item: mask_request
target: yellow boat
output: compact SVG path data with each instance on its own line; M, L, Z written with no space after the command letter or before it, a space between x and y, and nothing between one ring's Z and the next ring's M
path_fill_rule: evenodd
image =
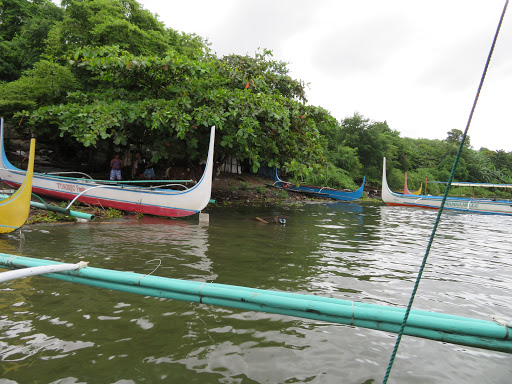
M31 139L29 157L29 163L25 178L18 190L12 195L6 199L0 201L0 233L7 233L12 232L21 227L26 221L29 214L32 189L32 182L35 152L35 139Z
M413 194L414 195L419 195L422 193L423 183L420 186L419 190L415 191L411 191L408 189L407 182L407 173L405 173L404 189L403 193L409 195Z

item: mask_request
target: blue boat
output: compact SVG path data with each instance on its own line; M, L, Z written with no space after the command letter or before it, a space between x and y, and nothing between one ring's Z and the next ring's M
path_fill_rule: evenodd
M323 197L328 198L344 201L352 201L360 199L363 193L364 189L365 182L365 178L364 176L362 184L360 188L354 191L344 191L326 187L322 187L305 185L297 185L293 183L287 182L280 179L276 169L275 177L275 181L273 185L275 187L287 190L288 191L302 193L311 196Z

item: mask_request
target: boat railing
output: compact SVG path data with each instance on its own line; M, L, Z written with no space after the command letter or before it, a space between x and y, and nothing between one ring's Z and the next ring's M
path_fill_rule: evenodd
M74 197L70 202L65 209L69 209L72 205L78 198L91 190L95 189L104 188L126 188L122 185L103 184L101 185L96 185L92 187L86 189L81 192ZM147 190L162 189L163 187L174 186L179 186L184 188L184 190L188 189L189 188L184 185L180 184L166 184L168 185L160 186L148 187Z
M51 176L56 175L54 176L69 174L74 174L79 175L86 176L86 178L93 180L93 178L89 175L85 173L77 171L67 171L63 172L50 172L40 173L44 175L49 175Z
M182 184L172 183L173 184L168 184L156 186L151 186L147 188L151 190L157 189L161 189L167 187L173 187L178 186L183 188L183 190L190 188Z
M106 185L98 185L93 187L88 188L81 192L72 199L65 209L70 209L70 208L72 205L80 196L93 189L103 188L110 187Z
M55 172L39 173L39 175L46 175L52 177L56 177L64 179L85 181L106 184L114 185L119 184L129 184L160 183L191 183L195 181L191 179L181 180L151 180L147 179L141 180L106 180L94 179L89 175L85 173L79 172L71 172ZM73 174L86 176L86 180L82 180L85 178L81 178L62 176L57 176L65 174ZM184 187L185 189L188 188L180 184L168 184L160 187L163 187L171 185L179 185Z

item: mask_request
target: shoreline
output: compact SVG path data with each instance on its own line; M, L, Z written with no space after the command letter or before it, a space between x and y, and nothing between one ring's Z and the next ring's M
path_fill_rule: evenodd
M299 202L316 201L332 201L332 199L309 197L297 192L292 192L272 187L273 179L251 174L222 174L213 178L211 198L215 203L208 205L204 210L205 214L224 207L243 206L266 206L286 204L295 204ZM72 205L73 210L95 215L96 219L106 219L127 216L138 216L143 217L143 215L131 212L127 212L79 203ZM75 218L49 211L32 207L26 225L41 223L76 222ZM70 202L50 198L42 197L45 203L64 207ZM12 188L0 181L0 190ZM367 197L363 196L363 200L375 200ZM41 201L34 197L33 201Z

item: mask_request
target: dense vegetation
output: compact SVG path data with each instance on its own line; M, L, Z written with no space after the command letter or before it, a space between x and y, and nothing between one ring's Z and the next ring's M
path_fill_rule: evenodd
M299 180L341 187L355 187L365 174L371 184L378 185L380 181L383 155L389 159L389 184L400 189L407 171L410 188L418 188L423 179L447 180L462 132L454 128L444 140L402 138L384 122L375 122L357 114L338 122L326 109L307 104L305 83L290 77L286 63L274 60L270 51L262 50L251 56L231 55L219 58L211 52L208 41L198 35L181 33L165 26L135 0L65 0L60 7L48 0L0 0L0 114L14 130L35 132L54 139L57 145L75 148L88 147L102 152L126 149L150 151L153 162L169 165L184 160L199 162L206 151L210 126L217 126L216 164L220 165L227 157L236 157L256 171L263 166L280 168ZM467 140L456 176L458 180L483 182L512 183L512 153L472 149Z

